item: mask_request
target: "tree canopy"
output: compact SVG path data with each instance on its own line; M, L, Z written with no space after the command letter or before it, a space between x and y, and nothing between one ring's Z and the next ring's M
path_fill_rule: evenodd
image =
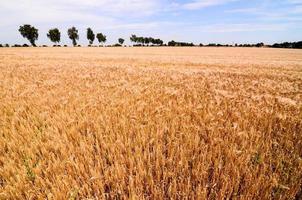
M168 41L168 46L194 46L194 44L192 43L180 42L176 42L173 40L169 42Z
M99 43L105 43L107 40L106 35L102 34L103 33L98 33L96 36Z
M38 33L38 29L35 28L35 27L28 24L26 24L24 25L19 27L19 31L22 36L27 39L28 39L32 46L36 46L35 42L38 38L39 34Z
M152 37L138 37L135 35L131 35L130 40L132 42L138 44L143 45L147 44L148 46L151 42L152 45L161 45L159 46L163 45L163 41L160 39L156 39Z
M55 43L59 43L61 38L61 34L58 28L53 28L55 29L50 29L48 33L47 32L47 36L51 41Z
M76 46L77 44L77 40L79 39L78 30L74 27L72 27L68 29L68 35L71 40L72 40L73 46Z
M131 42L136 43L137 41L137 36L135 35L131 35L130 40Z
M289 48L302 49L302 41L297 41L299 42L292 42L276 43L271 46L271 47L276 48Z
M122 38L119 38L118 41L120 45L124 45L123 44L125 40Z
M89 40L89 44L92 45L95 39L95 35L92 29L91 28L87 28L87 39Z

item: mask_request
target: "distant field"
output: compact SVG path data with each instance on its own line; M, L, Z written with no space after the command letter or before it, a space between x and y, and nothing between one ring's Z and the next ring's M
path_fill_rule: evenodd
M256 48L1 48L0 53L0 199L193 199L302 199L302 50L295 50Z

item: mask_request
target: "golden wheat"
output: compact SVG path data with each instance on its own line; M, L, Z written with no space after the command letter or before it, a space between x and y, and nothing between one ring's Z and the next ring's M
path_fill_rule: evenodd
M298 199L302 197L302 51L298 50L223 48L19 48L0 49L0 199L200 199Z

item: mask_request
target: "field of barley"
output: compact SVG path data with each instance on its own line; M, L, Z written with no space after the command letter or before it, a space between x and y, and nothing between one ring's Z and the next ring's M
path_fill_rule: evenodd
M153 48L0 48L0 199L178 199L264 199L302 199L302 50L244 48Z

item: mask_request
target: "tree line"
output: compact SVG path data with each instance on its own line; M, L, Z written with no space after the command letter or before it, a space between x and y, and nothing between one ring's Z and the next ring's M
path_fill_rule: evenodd
M207 45L200 44L199 46L217 47L263 47L267 46L265 44L261 42L262 43L250 44L237 44L237 43L233 45L227 44L222 44L210 43Z
M149 44L162 46L164 44L163 40L157 38L157 39L150 37L139 37L135 35L131 35L130 40L131 42L135 43L136 46L142 46L146 45L148 46Z
M248 44L235 44L235 45L211 43L207 45L200 44L198 45L192 44L194 43L179 42L172 40L165 44L162 40L158 38L137 36L131 34L130 41L135 44L132 46L150 46L148 45L155 46L187 46L191 47L195 46L220 47L260 47L283 48L293 48L302 49L302 41L296 42L292 42L276 43L272 45L265 45L264 43ZM25 24L21 26L20 25L19 30L20 34L29 41L31 45L35 47L37 43L35 43L39 36L38 29L28 24ZM86 36L89 43L88 46L92 46L96 38L99 44L104 44L107 40L107 36L102 33L94 33L91 28L87 28L87 34ZM48 31L47 36L50 40L50 41L54 43L54 46L61 46L57 44L59 44L61 40L61 31L57 28L53 28ZM73 46L78 46L79 35L77 27L72 27L67 30L67 34L69 38L72 42ZM113 46L122 46L126 40L122 38L118 38L118 43ZM8 43L4 45L0 44L0 47L9 47ZM23 47L27 47L28 45L24 43ZM22 45L14 45L16 48Z
M29 41L31 45L35 47L36 46L35 42L38 38L39 34L38 33L38 29L35 28L35 27L28 24L19 27L19 31L21 35ZM134 43L143 45L147 44L159 45L163 45L163 41L160 39L155 39L151 37L138 37L134 35L130 36L130 41L134 42ZM93 44L95 39L97 39L100 44L106 42L107 40L107 36L102 33L97 33L95 34L91 28L87 28L87 38L89 42L89 47ZM60 43L61 37L61 33L59 29L57 28L53 28L48 31L47 36L50 40L52 42L53 42L55 46L59 43ZM79 35L78 30L74 27L72 27L68 29L67 33L69 38L72 42L73 46L77 46L77 42L79 39ZM125 39L119 37L118 42L115 46L121 46L125 43Z
M19 27L19 31L21 35L29 41L31 45L35 47L36 46L35 42L38 38L39 34L38 33L38 29L34 28L36 27L26 24L24 25ZM97 33L95 34L91 28L87 28L87 38L89 42L89 46L91 46L94 42L96 38L100 44L105 43L107 40L107 36L102 33ZM149 43L161 45L163 44L163 41L159 39L155 39L151 37L144 37L146 38L141 37L137 37L135 35L131 36L130 40L136 43L149 44ZM61 33L59 29L57 28L53 28L48 31L47 36L50 40L50 41L54 43L54 46L57 46L61 39ZM78 30L74 27L72 27L68 29L67 33L69 38L72 42L73 46L77 46L77 42L79 39L79 35ZM119 37L118 42L115 46L122 46L124 43L125 39Z
M28 24L19 27L19 31L21 35L29 41L32 46L36 46L35 42L38 38L39 34L38 33L38 29L35 28L35 27ZM107 40L106 35L102 34L104 33L99 33L95 34L91 28L87 28L87 38L89 42L90 45L92 45L96 37L99 43L105 43ZM61 33L59 29L57 28L53 28L48 31L47 36L50 40L52 42L56 45L60 43L61 37ZM79 39L79 35L78 30L74 27L72 27L68 29L67 33L69 38L72 42L73 46L77 46L77 42Z
M271 46L271 47L276 48L291 48L302 49L302 41L298 41L300 42L292 42L276 43Z
M176 42L173 40L168 42L168 46L196 46L192 43L180 42Z

